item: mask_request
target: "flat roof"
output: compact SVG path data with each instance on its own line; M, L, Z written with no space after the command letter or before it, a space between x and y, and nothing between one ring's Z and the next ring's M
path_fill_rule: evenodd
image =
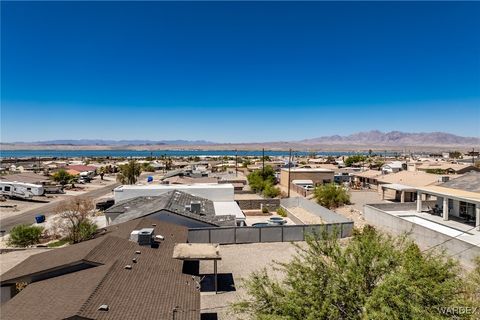
M306 180L292 180L292 183L297 184L313 184L313 182L314 181L310 180L304 179Z
M211 189L229 189L233 188L233 184L225 183L220 184L216 183L195 183L193 184L172 185L168 184L159 184L137 185L123 185L119 186L114 190L120 191L126 189L136 189L140 190L145 189L169 189L167 190L174 189L206 189L204 188Z
M333 173L334 171L329 169L321 168L291 168L290 171L293 172L313 172L311 173L318 172ZM282 168L282 171L288 171L288 168Z
M430 186L428 187L418 188L419 191L422 192L441 195L450 196L462 199L473 201L479 203L480 203L480 193L473 192L444 187L440 186Z
M174 248L172 257L175 259L184 260L221 260L220 249L220 244L198 243L177 243Z
M393 183L394 184L385 184L381 185L381 187L398 191L408 191L415 192L417 189L413 187L405 185Z
M217 216L231 215L235 215L235 217L238 221L238 219L244 220L246 218L245 215L238 205L235 201L225 202L226 201L218 202L214 201L216 202L213 202L215 214Z

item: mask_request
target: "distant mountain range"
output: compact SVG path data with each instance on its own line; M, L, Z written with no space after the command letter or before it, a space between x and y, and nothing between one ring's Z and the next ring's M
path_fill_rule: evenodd
M210 145L215 143L211 142L202 140L189 141L191 140L162 140L158 141L146 140L113 140L91 139L80 139L76 140L52 140L32 142L14 142L13 144L33 145L42 146L62 145L75 146L144 146L167 145Z
M463 137L448 133L442 132L420 133L409 133L397 131L383 132L376 130L361 132L345 136L335 135L295 141L280 141L245 143L219 143L202 140L160 140L156 141L150 140L104 140L100 139L60 140L54 140L31 142L2 143L2 148L15 149L28 148L37 149L44 148L49 149L74 148L117 149L121 148L132 149L139 147L151 150L174 148L186 148L223 149L227 148L250 149L266 148L277 149L300 148L317 149L364 148L392 148L399 149L403 147L415 147L419 148L426 147L450 148L455 147L473 147L478 148L480 144L480 137Z
M407 146L471 146L480 145L480 137L463 137L448 133L442 132L420 133L409 133L397 131L393 131L385 133L377 130L371 130L373 131L361 132L345 136L335 135L303 140L299 141L300 144L313 145L360 145L364 146L369 145L396 146L394 147Z

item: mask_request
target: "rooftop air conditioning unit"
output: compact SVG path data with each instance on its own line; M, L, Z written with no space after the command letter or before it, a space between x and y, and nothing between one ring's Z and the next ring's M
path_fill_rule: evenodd
M154 228L144 228L140 230L139 229L138 238L138 244L141 245L151 245L153 237L154 237Z
M450 178L451 177L446 176L442 176L441 178L441 182L448 182Z
M201 212L201 202L199 201L191 201L190 208L192 209L190 209L192 213L200 214Z

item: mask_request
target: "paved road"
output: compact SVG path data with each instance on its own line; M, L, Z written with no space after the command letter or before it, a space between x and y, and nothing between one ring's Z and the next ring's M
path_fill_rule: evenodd
M30 224L34 223L34 216L40 213L48 217L54 214L54 209L61 203L69 200L76 197L81 197L98 198L105 195L109 193L116 187L120 185L119 182L111 185L87 192L79 195L68 197L61 201L57 201L52 203L48 203L42 206L25 212L18 215L12 216L4 219L0 219L0 226L1 230L5 230L7 232L16 225L21 224Z

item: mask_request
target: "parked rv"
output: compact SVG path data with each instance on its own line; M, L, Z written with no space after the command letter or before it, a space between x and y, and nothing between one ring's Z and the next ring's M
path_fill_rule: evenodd
M27 199L31 199L35 196L40 196L44 194L44 187L41 185L32 184L13 181L0 181L0 195L11 198Z

